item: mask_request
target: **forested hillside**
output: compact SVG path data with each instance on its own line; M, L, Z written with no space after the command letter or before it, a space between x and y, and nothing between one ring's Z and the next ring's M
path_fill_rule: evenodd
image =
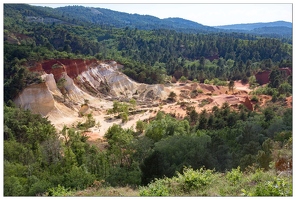
M39 7L22 4L4 4L4 196L34 196L38 195L51 196L111 196L130 195L154 196L292 196L292 105L286 101L292 94L292 74L286 74L284 68L292 71L292 47L291 38L287 37L275 38L272 28L261 29L263 35L228 32L216 32L214 28L202 26L183 19L171 18L163 20L150 16L134 16L104 9L87 8L74 6L56 9ZM233 94L234 81L247 82L254 91L250 95L255 109L247 109L243 104L232 107L226 103L221 107L215 106L209 111L204 110L200 113L183 102L176 102L186 110L186 116L182 118L159 111L154 118L134 124L135 129L125 129L116 124L109 128L102 140L94 144L89 142L86 133L90 127L99 126L91 114L84 116L86 122L70 127L65 126L62 131L57 131L48 119L16 106L13 101L27 86L43 83L39 73L28 70L37 63L57 58L70 59L81 59L114 60L123 65L121 71L137 82L151 84L165 84L190 82L220 85L227 85ZM124 120L124 114L135 112L136 101L130 99L128 103L115 101L110 112ZM260 86L255 77L256 73L268 71L268 84ZM128 187L134 192L123 194L116 192L118 187ZM256 102L265 100L267 95L270 100L261 107ZM177 94L171 93L168 99L173 101ZM129 20L133 21L133 26L127 26ZM195 90L194 95L199 95L202 91ZM181 30L192 27L188 33ZM160 107L168 101L158 103ZM61 86L61 81L57 81L57 85ZM113 195L105 191L114 191ZM87 99L82 106L88 104ZM114 18L107 17L111 14ZM196 32L194 27L200 30Z
M241 24L237 24L221 26L216 26L216 28L229 29L247 30L253 30L258 28L269 27L283 27L292 28L292 24L288 22L280 21L276 21L278 22L263 23L259 23Z

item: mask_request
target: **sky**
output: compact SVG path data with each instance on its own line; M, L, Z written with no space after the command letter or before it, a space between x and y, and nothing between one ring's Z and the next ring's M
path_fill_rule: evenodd
M87 5L80 2L82 1L69 1L69 3L65 0L64 0L63 4L55 3L48 3L40 1L36 3L30 3L31 5L46 6L55 8L58 7L70 5L79 5L91 7L98 7L134 14L134 13L155 16L159 18L178 17L196 22L205 25L212 26L248 23L282 21L292 22L292 1L287 1L283 0L278 2L274 1L244 1L249 3L243 3L242 1L219 1L223 3L217 3L218 1L204 1L208 3L202 3L202 1L181 1L163 1L159 0L157 1L151 0L145 3L142 1L95 1L99 3L90 2L86 0ZM123 3L117 3L119 2L125 2Z

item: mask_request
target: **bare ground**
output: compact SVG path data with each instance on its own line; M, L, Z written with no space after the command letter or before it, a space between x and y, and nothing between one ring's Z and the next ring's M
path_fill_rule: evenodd
M224 102L228 102L231 105L239 104L241 98L247 96L251 89L249 89L249 85L244 85L239 82L235 82L235 90L230 92L227 87L188 83L184 84L177 83L165 87L165 91L174 91L177 95L176 102L172 103L166 103L164 102L159 106L144 108L137 107L136 109L142 109L142 112L134 115L130 115L128 122L122 123L122 119L117 119L112 115L107 115L107 110L113 107L113 102L109 100L99 99L100 98L94 99L89 102L90 108L88 112L92 114L98 125L89 129L87 133L90 141L101 140L108 129L110 127L114 124L118 124L125 128L130 128L135 129L136 122L139 120L147 120L155 116L158 110L160 110L166 113L175 114L176 117L181 118L186 116L186 106L190 106L193 106L198 113L205 109L209 111L215 106L220 107ZM79 122L85 121L85 118L77 116L79 112L63 108L63 106L59 105L59 110L61 113L65 112L64 116L50 115L49 118L59 131L65 125L69 127L74 126ZM198 94L197 97L191 98L189 93L195 89L202 90L203 94ZM263 101L267 101L266 97L263 97ZM181 106L181 102L187 105L185 106Z

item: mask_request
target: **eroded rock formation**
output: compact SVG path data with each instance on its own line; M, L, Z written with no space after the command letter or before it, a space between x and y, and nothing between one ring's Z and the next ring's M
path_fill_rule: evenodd
M116 61L100 62L98 60L66 59L54 59L35 64L35 66L28 68L32 71L36 71L42 74L43 83L34 85L28 87L15 99L15 103L20 106L31 110L36 113L39 113L45 116L50 112L57 109L57 103L60 107L63 104L78 113L85 99L91 100L93 102L103 96L115 99L125 98L126 99L134 98L143 101L150 101L158 99L165 99L167 95L163 85L150 85L137 83L119 71L118 68L122 68L122 65L117 65Z
M255 73L256 81L261 85L269 83L269 76L271 72L272 71L266 70L268 71L258 72L256 75ZM288 76L292 74L292 72L290 68L289 68L280 68L279 70L285 73L287 77Z

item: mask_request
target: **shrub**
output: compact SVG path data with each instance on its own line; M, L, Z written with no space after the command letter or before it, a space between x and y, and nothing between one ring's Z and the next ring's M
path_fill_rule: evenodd
M232 169L232 171L231 172L227 172L226 177L226 178L230 183L234 185L238 183L242 178L242 174L243 175L241 171L240 172L240 167L239 165L236 169Z
M178 80L182 83L185 83L187 80L188 79L184 76L183 76Z
M140 196L170 196L169 189L166 184L167 180L168 179L156 179L155 181L147 185L149 186L145 187L140 187Z
M205 106L205 105L210 103L207 99L203 99L199 105L199 107L201 107Z
M253 95L251 98L251 101L258 102L259 101L257 96Z
M177 173L181 187L185 189L184 190L188 192L191 190L201 189L201 188L210 184L212 180L212 170L206 170L203 168L199 169L201 170L196 170L196 171L191 168L185 168L182 175L179 173Z
M140 133L143 133L146 126L146 123L140 120L139 119L136 123L136 131Z
M157 179L149 184L145 187L140 187L140 196L177 196L186 194L187 195L191 193L195 195L198 191L198 194L203 194L199 191L203 191L207 188L206 186L210 185L214 179L213 170L207 170L203 168L196 170L191 169L193 168L188 168L184 167L183 174L177 172L177 176L171 178Z
M255 191L253 192L247 192L246 190L242 190L244 195L247 196L292 196L292 184L288 183L286 180L279 178L274 178L274 180L270 181L266 181L257 185L256 184Z
M48 190L48 196L57 196L55 197L62 196L70 196L70 189L66 189L64 186L58 185L57 187L51 188Z
M122 119L122 123L124 123L128 121L128 116L127 112L124 112L120 114L120 118Z

